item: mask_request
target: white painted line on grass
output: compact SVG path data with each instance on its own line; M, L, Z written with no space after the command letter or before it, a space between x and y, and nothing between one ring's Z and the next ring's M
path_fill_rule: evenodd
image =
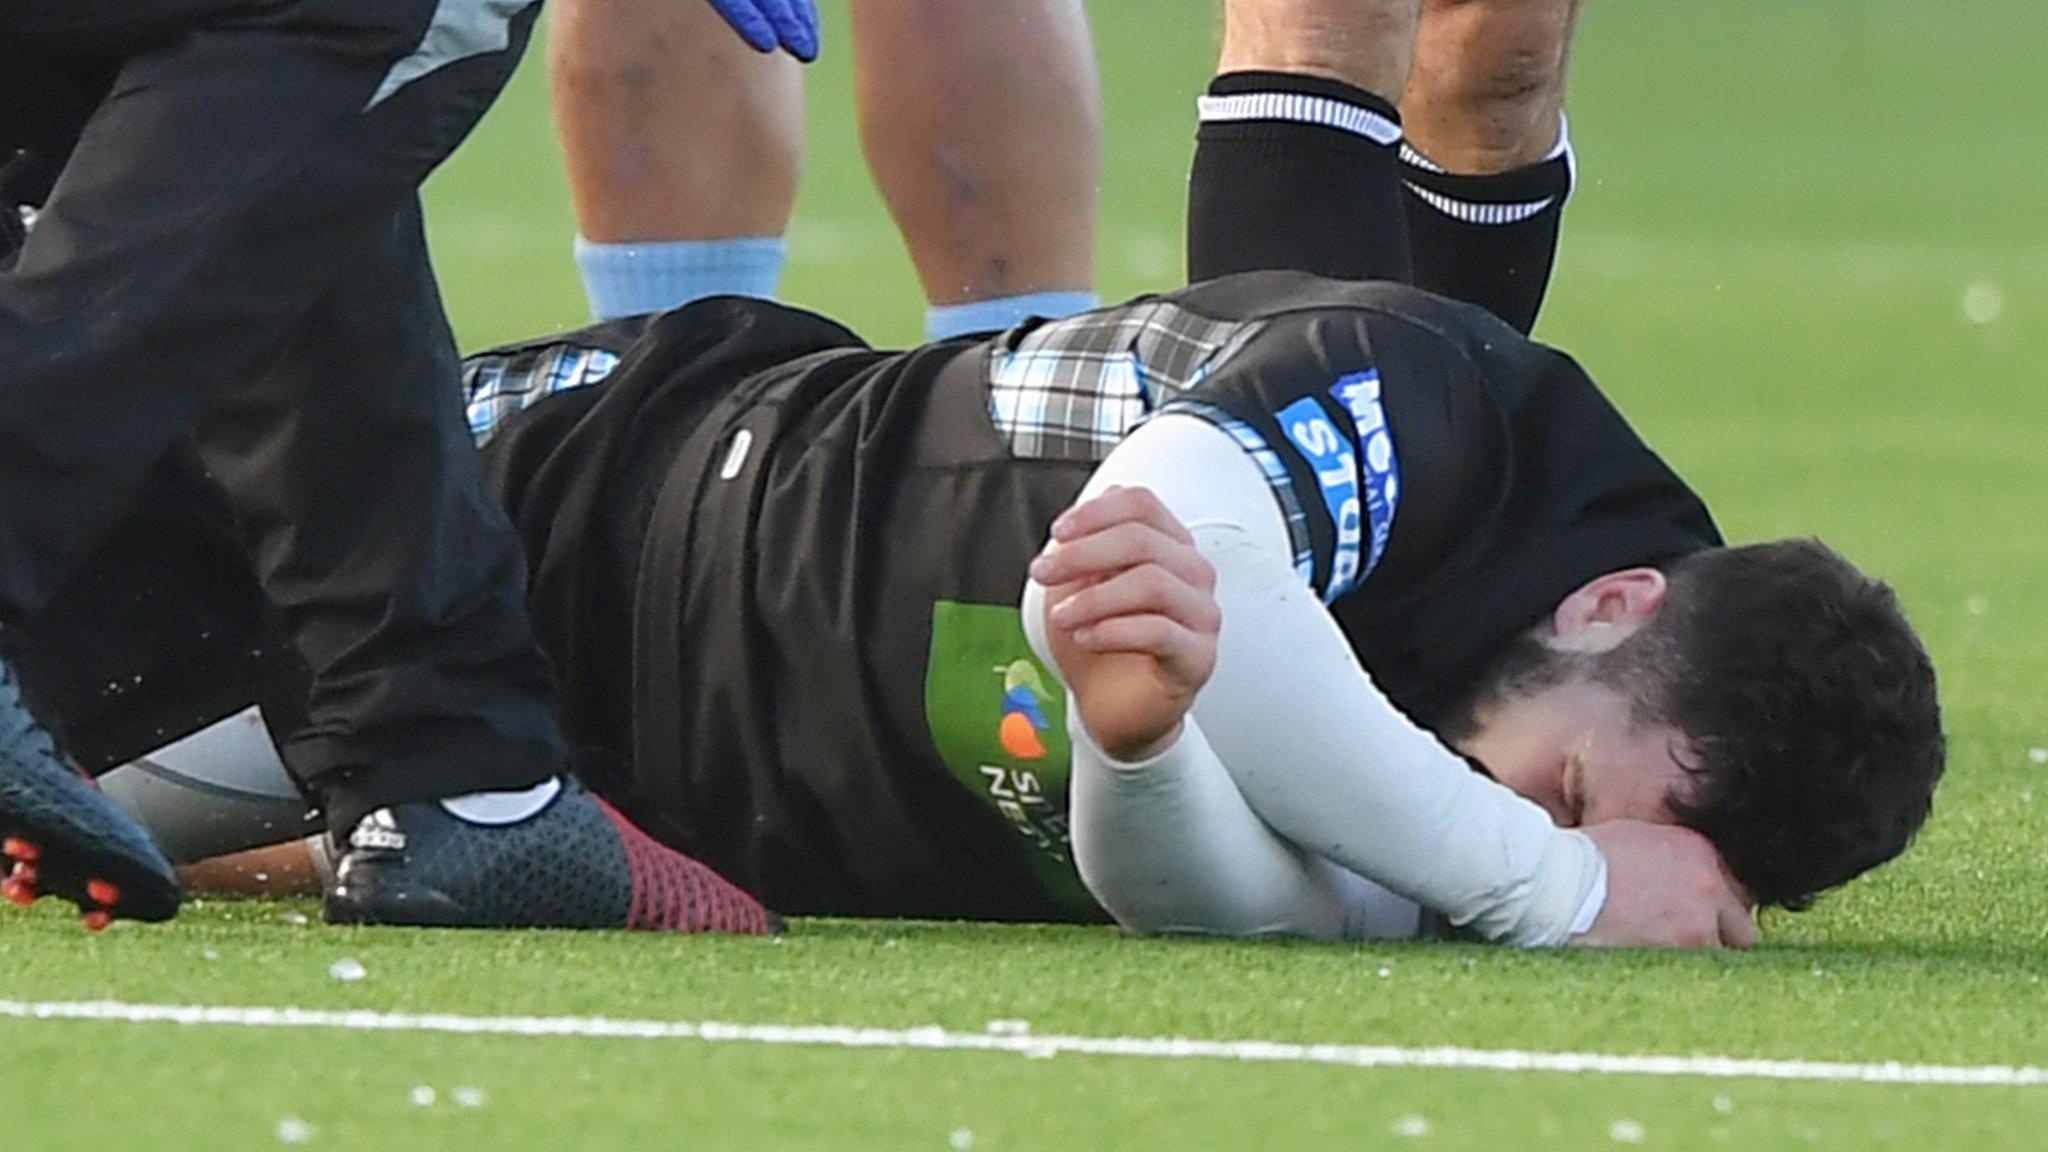
M600 1017L483 1016L315 1010L298 1008L144 1004L111 1001L33 1002L0 999L0 1019L108 1022L273 1029L688 1041L830 1048L1000 1052L1039 1058L1067 1055L1312 1064L1364 1068L1412 1068L1944 1086L2048 1086L2048 1067L1995 1065L1958 1066L1888 1062L1826 1062L1717 1056L1635 1055L1449 1047L1409 1047L1153 1037L1114 1037L950 1031L934 1025L907 1029L615 1019Z

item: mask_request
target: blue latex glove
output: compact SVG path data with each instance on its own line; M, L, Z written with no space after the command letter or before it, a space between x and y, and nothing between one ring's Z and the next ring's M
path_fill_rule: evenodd
M817 57L819 49L819 19L814 0L708 0L714 8L752 48L765 53L783 49L802 62L810 62Z

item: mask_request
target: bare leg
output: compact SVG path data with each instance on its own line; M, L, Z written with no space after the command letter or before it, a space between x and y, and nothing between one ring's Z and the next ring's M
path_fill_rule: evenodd
M942 307L1043 293L1086 293L1091 289L1100 168L1100 91L1089 29L1079 0L853 0L854 39L862 139L870 167L907 244L930 303Z
M1319 76L1353 85L1391 101L1397 100L1408 82L1423 0L1229 0L1225 9L1225 35L1218 72L1269 71Z
M566 157L581 239L579 258L597 312L614 315L679 306L690 297L720 293L771 295L780 267L780 240L792 215L802 158L803 124L800 66L784 55L758 55L732 35L709 5L671 0L560 0L553 8L548 56L555 115Z
M287 842L205 860L178 868L179 877L189 891L197 893L269 897L316 896L321 893L325 879L315 862L310 842L305 839Z
M1416 41L1414 64L1400 105L1408 137L1418 150L1453 173L1495 174L1543 160L1558 142L1571 38L1580 0L1427 0Z
M1403 155L1407 213L1415 283L1436 292L1482 305L1524 333L1533 328L1553 269L1565 205L1576 176L1562 117L1567 59L1579 0L1427 0L1415 60L1402 108L1411 145Z

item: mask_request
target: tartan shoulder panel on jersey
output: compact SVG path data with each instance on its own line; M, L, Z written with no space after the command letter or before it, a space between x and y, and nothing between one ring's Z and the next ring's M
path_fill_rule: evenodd
M552 395L598 383L610 375L619 363L619 356L608 349L565 343L520 348L505 352L480 354L463 361L463 381L469 426L478 447L486 445L506 419Z
M1225 321L1202 317L1168 301L1150 301L1047 323L1022 326L1002 335L990 349L986 378L992 422L1016 457L1098 461L1153 410L1201 382L1263 325L1261 321Z

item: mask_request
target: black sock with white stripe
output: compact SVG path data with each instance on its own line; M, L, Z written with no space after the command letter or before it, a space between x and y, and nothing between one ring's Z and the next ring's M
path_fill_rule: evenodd
M1561 126L1558 147L1541 162L1497 174L1465 175L1447 172L1405 143L1401 149L1407 221L1416 284L1436 293L1481 305L1526 334L1534 326L1553 268L1564 208L1574 182L1575 169L1568 139Z
M1273 72L1241 72L1217 77L1200 102L1201 122L1190 182L1187 248L1191 282L1244 270L1289 269L1346 279L1411 279L1410 251L1402 202L1399 115L1391 103L1354 86L1325 78Z

